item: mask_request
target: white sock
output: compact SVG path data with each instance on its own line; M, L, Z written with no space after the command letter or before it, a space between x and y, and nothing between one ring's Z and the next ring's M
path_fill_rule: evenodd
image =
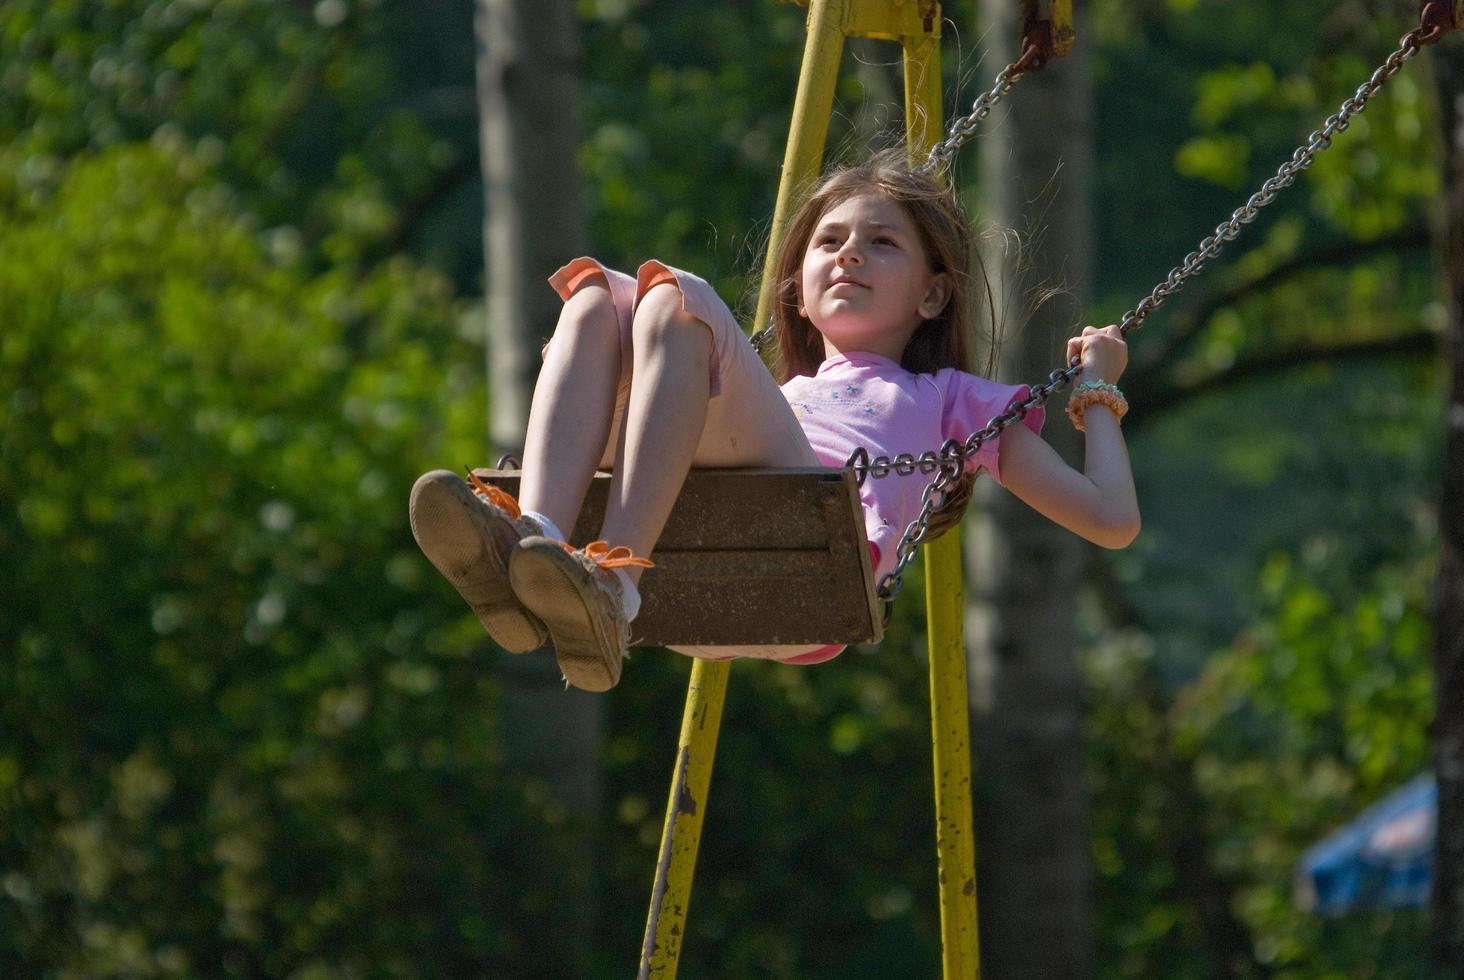
M544 515L533 511L525 510L521 512L521 517L526 519L540 527L543 536L563 542L567 542L567 537L550 518Z
M623 568L610 569L620 580L622 588L622 600L627 622L633 620L640 610L641 598L637 585ZM529 510L522 510L520 516L539 526L544 537L552 538L561 542L567 542L567 537L551 519L540 513Z
M622 598L627 622L632 621L638 613L641 603L641 598L638 588L625 569L621 568L616 568L611 570L620 580L622 587Z

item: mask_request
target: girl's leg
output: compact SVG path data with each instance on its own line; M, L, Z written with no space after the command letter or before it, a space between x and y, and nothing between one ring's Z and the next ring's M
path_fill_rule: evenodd
M601 539L643 557L652 553L690 466L816 465L816 458L789 405L715 293L704 282L649 263L640 271L640 298L629 327L631 371ZM617 683L630 634L624 592L611 565L582 552L569 553L542 538L528 538L512 554L509 573L516 595L546 626L568 684L587 690L605 690ZM641 569L631 566L624 573L637 580Z
M601 535L611 545L627 545L635 555L650 556L691 466L815 466L819 463L781 391L746 341L729 312L704 281L685 275L650 287L637 306L632 323L632 367L629 398ZM658 263L642 269L641 278L670 279L669 271L657 273ZM627 573L638 582L641 568L627 568Z
M602 269L590 260L578 259L556 274L555 283L567 300L535 390L527 438L521 498L526 509L537 511L564 528L571 528L611 426L622 368L620 314L615 307L616 289L623 300L627 331L634 283L628 276ZM490 489L473 490L451 471L435 471L422 476L414 486L409 506L412 530L425 554L466 600L494 640L511 653L535 649L547 639L544 625L525 609L510 587L507 561L521 539L540 533L539 525L519 519L511 501L494 500Z
M708 412L712 334L707 325L684 311L679 288L672 282L651 287L637 305L632 325L633 366L629 402L600 536L613 545L626 545L635 555L649 555L671 511L700 443ZM637 582L642 570L634 566L626 571Z
M520 498L523 509L537 512L566 531L571 531L597 463L610 454L605 442L628 389L630 315L636 291L635 279L582 257L561 268L550 280L566 301L554 337L544 352L545 361L533 398L526 441ZM425 554L466 600L495 641L512 653L540 647L548 635L544 624L513 591L509 566L513 551L527 538L541 534L541 524L519 516L519 505L491 487L471 487L453 472L441 470L422 475L413 487L409 508L412 530Z
M621 450L615 465L616 480L625 480L619 492L613 483L602 536L611 544L627 544L636 555L650 555L689 467L820 466L791 406L724 306L705 281L677 272L674 282L651 287L637 308L632 325L633 368ZM812 662L834 656L843 648L818 645L769 645L757 647L673 648L689 654L719 659L752 658ZM664 278L664 268L652 262L639 273L642 284ZM650 479L646 494L636 489L643 475ZM704 339L711 339L710 356L702 356ZM640 568L626 568L626 573L639 578ZM687 443L695 444L689 459L685 458Z
M519 502L523 509L540 513L552 520L566 534L571 533L597 464L605 450L610 431L621 370L621 345L618 318L610 289L602 277L582 284L567 298L545 357L532 399L523 458Z

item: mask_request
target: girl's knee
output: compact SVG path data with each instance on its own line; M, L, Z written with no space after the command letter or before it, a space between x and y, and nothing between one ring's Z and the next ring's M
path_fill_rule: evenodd
M619 313L616 308L613 295L607 284L602 281L589 281L580 286L565 300L553 336L564 338L563 343L578 344L581 339L605 338L604 343L613 342L618 349L620 341Z
M592 279L578 286L575 290L564 302L563 311L565 315L576 317L602 314L607 311L613 316L615 311L613 296L607 283L600 279Z
M691 328L697 332L698 339L703 336L710 342L710 328L700 320L685 311L680 288L673 281L653 285L641 298L637 305L632 321L632 331L639 343L657 343L675 334L684 332Z

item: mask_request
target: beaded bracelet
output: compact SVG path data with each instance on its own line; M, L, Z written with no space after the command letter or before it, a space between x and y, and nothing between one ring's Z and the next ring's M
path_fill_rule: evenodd
M1067 414L1077 431L1085 431L1083 416L1089 405L1096 403L1105 405L1112 410L1117 418L1121 420L1128 410L1128 402L1117 385L1100 381L1085 381L1076 386L1067 404Z

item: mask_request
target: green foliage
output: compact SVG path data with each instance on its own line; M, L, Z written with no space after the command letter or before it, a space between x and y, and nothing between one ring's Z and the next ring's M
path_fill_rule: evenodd
M755 289L766 221L770 219L802 42L802 8L779 4L614 4L596 4L586 37L585 138L580 151L581 169L593 191L587 199L593 238L608 260L631 267L652 256L690 268L725 287L733 306Z
M1301 850L1428 765L1427 735L1432 706L1427 610L1444 398L1433 365L1406 367L1382 354L1357 364L1327 361L1272 377L1253 366L1279 354L1436 330L1444 320L1432 266L1421 253L1368 246L1402 229L1420 228L1438 190L1427 58L1412 62L1316 163L1171 310L1153 318L1133 352L1192 330L1158 372L1175 389L1227 381L1158 418L1131 415L1132 448L1147 521L1142 540L1115 568L1137 617L1127 634L1096 631L1088 658L1101 974L1113 977L1429 977L1426 911L1315 920L1295 907L1291 878ZM1395 4L1396 16L1361 17L1361 4L1098 4L1099 126L1125 148L1100 162L1100 284L1114 294L1103 306L1125 309L1305 140L1391 49L1413 11ZM1142 87L1176 94L1134 113L1130 93Z
M1296 977L1427 976L1427 913L1361 916L1320 923L1292 907L1292 874L1302 850L1426 766L1432 696L1426 599L1432 574L1441 403L1435 370L1367 365L1296 372L1282 380L1251 383L1197 402L1134 435L1134 456L1147 496L1145 542L1120 568L1140 618L1128 636L1096 635L1091 656L1095 863L1100 883L1098 910L1106 975L1117 977L1245 976L1269 971Z
M1429 764L1427 725L1433 711L1427 602L1433 564L1427 553L1378 567L1365 579L1340 576L1324 547L1313 547L1302 560L1276 553L1261 573L1258 619L1167 707L1152 685L1152 646L1140 636L1114 640L1095 650L1088 667L1101 695L1092 714L1098 796L1095 863L1115 906L1104 903L1107 975L1115 977L1250 975L1254 972L1292 978L1436 976L1427 958L1427 910L1323 920L1303 912L1293 900L1292 875L1303 850ZM1231 890L1234 905L1222 911L1238 920L1250 941L1239 949L1228 943L1202 893L1208 873ZM1198 859L1210 862L1208 871L1183 864Z
M404 525L400 490L427 461L471 454L484 393L475 371L441 371L443 353L469 354L455 334L459 308L443 278L398 260L361 279L273 258L253 223L193 156L167 143L79 157L66 166L50 199L12 213L0 247L0 296L11 317L0 350L0 455L0 542L7 557L0 625L5 700L3 861L8 899L0 910L6 973L195 975L219 970L280 975L299 969L400 971L430 952L446 975L485 962L503 939L473 917L506 900L490 875L493 823L479 837L454 824L461 809L514 819L488 782L493 731L483 708L490 691L468 654L477 643L426 576Z
M197 142L199 156L211 165L263 224L300 235L312 260L317 244L332 261L382 258L403 247L432 260L465 285L481 281L481 248L477 221L458 222L448 208L465 188L469 201L479 199L471 33L472 3L461 0L406 5L328 0L308 5L238 0L215 3L13 0L0 7L0 41L7 57L0 78L0 127L6 151L30 191L71 154L149 138L162 129ZM420 240L429 225L445 241Z
M1367 79L1417 13L1412 3L1385 4L1383 13L1365 17L1362 5L1232 3L1155 5L1105 2L1094 6L1098 125L1108 144L1125 148L1099 157L1099 191L1112 248L1099 250L1100 306L1127 309L1284 162ZM1231 281L1239 252L1279 260L1340 238L1374 239L1413 222L1438 192L1427 57L1409 63L1290 191L1228 253L1208 278ZM1255 249L1275 221L1296 222L1298 233ZM1167 92L1171 98L1144 101L1136 112L1133 92Z
M1365 929L1322 923L1296 908L1286 879L1303 849L1429 764L1428 723L1432 715L1431 638L1426 612L1433 567L1427 557L1341 581L1321 548L1301 563L1276 555L1261 572L1261 620L1217 659L1175 706L1176 748L1193 758L1198 784L1209 800L1217 869L1237 882L1238 909L1253 930L1256 952L1290 978L1341 976L1371 958L1379 975L1428 976L1426 947L1397 942L1381 917ZM1426 911L1398 916L1400 929L1418 934L1426 930Z

